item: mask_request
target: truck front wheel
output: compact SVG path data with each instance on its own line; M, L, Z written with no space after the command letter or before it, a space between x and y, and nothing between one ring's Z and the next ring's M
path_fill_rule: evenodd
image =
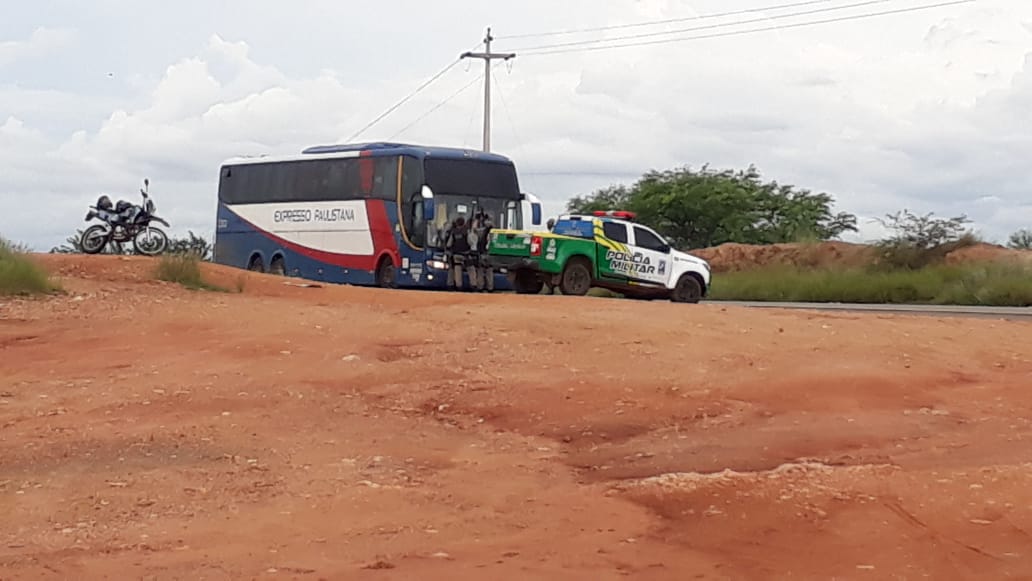
M533 272L526 270L516 271L514 278L514 288L517 294L540 294L543 287L543 282Z
M681 303L699 303L702 297L702 286L699 280L693 274L686 274L681 276L671 294L671 301Z
M566 266L563 272L560 282L560 289L563 295L576 296L585 296L590 289L592 284L592 278L590 264L587 260L580 258L574 258Z

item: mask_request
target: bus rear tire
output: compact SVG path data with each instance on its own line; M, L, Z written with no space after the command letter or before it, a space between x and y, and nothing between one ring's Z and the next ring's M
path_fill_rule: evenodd
M283 256L276 256L270 264L269 273L273 275L280 276L286 276L285 262Z
M255 272L264 273L265 271L264 265L262 260L260 256L256 255L251 258L248 266L248 270Z
M392 289L397 287L397 283L396 276L397 272L392 260L388 257L384 257L380 262L376 271L376 283L378 287Z

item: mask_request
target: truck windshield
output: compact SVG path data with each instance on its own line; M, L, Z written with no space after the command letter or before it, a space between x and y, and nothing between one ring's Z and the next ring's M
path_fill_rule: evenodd
M509 200L494 198L444 194L435 196L434 200L435 206L434 220L430 227L430 246L437 248L442 248L446 231L456 218L463 217L468 224L478 212L482 210L490 216L495 228L506 229L510 228L518 230L521 226L521 206L518 200Z

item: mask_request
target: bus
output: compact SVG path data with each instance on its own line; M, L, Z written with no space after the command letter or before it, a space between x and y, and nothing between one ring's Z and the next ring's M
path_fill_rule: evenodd
M221 163L218 185L217 224L213 260L217 263L255 271L330 283L397 288L444 288L447 284L447 267L443 245L446 229L459 216L469 221L478 211L485 211L499 229L537 229L541 223L541 202L536 196L521 192L514 162L502 155L447 147L430 147L397 143L369 143L309 147L297 155L234 158ZM495 272L495 289L508 291L512 286L506 271Z

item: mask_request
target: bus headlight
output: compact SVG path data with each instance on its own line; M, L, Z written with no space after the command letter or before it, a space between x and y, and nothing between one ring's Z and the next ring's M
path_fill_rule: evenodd
M432 269L445 270L447 269L447 265L445 262L438 260L431 260L427 262L428 267Z

